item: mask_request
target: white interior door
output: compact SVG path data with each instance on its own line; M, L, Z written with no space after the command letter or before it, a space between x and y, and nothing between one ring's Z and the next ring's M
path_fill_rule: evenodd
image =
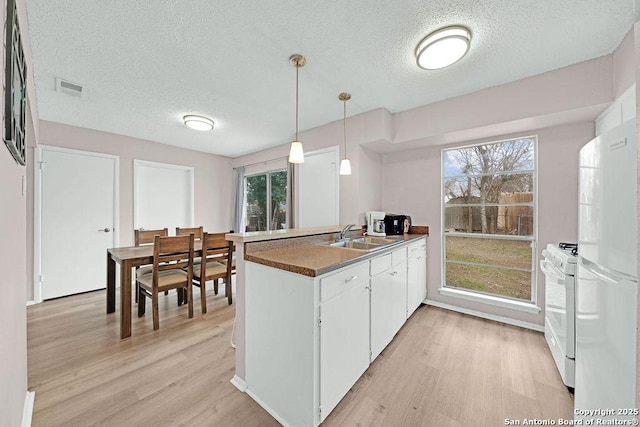
M171 235L175 232L175 227L194 227L194 202L193 179L194 169L190 167L152 162L134 160L134 228L155 229L168 228Z
M298 182L298 216L297 227L309 227L335 225L339 224L339 179L338 168L339 156L338 147L322 150L305 154L305 162L299 165Z
M106 249L117 246L117 235L114 231L117 226L118 157L114 156L42 146L39 150L39 167L36 167L36 181L39 185L36 216L39 212L39 227L36 231L36 250L39 256L36 262L36 300L49 299L104 288L106 277Z

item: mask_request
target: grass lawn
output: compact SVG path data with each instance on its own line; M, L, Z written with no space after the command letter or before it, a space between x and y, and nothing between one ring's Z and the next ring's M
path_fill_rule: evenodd
M490 265L498 265L504 267L531 269L532 254L529 241L521 241L462 237L446 236L446 245L447 261L456 261L486 264L481 266L446 262L446 286L456 287L485 292L520 299L531 300L531 272L526 272L493 267Z

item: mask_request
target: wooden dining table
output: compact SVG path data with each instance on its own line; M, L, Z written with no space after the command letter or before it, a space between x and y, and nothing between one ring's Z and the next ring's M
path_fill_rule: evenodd
M153 245L137 246L113 248L107 249L107 282L106 286L107 292L107 314L116 312L116 263L120 265L120 335L121 339L126 338L131 336L132 311L132 268L153 263ZM199 239L194 242L194 257L198 257L202 255L202 243Z

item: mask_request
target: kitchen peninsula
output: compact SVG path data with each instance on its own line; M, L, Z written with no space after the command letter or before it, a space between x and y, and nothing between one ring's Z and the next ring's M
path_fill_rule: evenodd
M228 234L227 239L236 242L237 260L236 295L236 374L232 381L240 390L246 392L283 425L319 425L391 340L407 319L426 297L426 247L427 227L413 227L414 233L380 239L362 237L362 229L358 226L341 235L342 226Z

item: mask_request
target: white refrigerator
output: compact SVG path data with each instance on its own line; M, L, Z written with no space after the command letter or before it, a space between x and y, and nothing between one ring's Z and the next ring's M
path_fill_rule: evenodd
M631 120L589 142L580 150L579 185L579 251L576 293L575 418L611 421L636 417L637 298L637 245L638 241L637 220L637 136L635 120Z

